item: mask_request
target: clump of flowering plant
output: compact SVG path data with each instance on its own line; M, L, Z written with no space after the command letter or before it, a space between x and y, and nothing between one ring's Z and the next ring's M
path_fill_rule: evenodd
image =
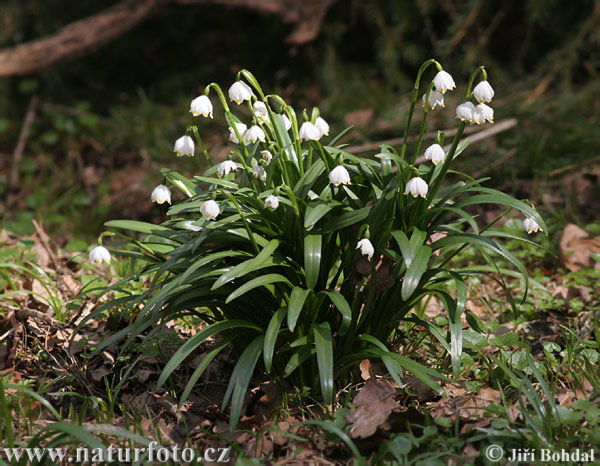
M403 321L421 322L412 311L422 300L435 295L443 304L448 314L449 330L427 323L451 357L455 377L460 371L462 347L462 320L467 294L464 276L475 272L450 268L450 260L464 247L475 247L492 263L499 257L512 263L522 274L526 294L528 273L515 257L492 238L503 234L479 226L466 207L485 203L500 204L521 212L527 219L528 232L546 227L537 212L528 204L481 185L486 180L470 178L444 185L451 163L468 145L460 139L467 124L491 121L494 112L469 102L474 98L489 103L494 93L487 83L470 90L478 73L488 83L483 67L474 72L466 88L466 102L457 108L458 130L448 150L444 150L443 133L425 152L427 163L414 165L420 153L429 110L444 106L444 94L456 88L454 80L435 60L428 60L419 70L404 132L404 144L398 149L384 144L374 157L362 158L345 151L336 138L328 140L329 126L316 109L299 114L278 95L265 94L253 75L244 69L228 92L230 100L248 111L233 112L222 89L213 82L191 105L191 114L212 117L211 93L215 93L224 112L224 133L229 129L232 149L229 159L214 165L194 124L175 145L176 155L193 155L196 145L211 165L203 174L190 179L168 168L161 171L167 182L153 197L174 202L167 212L169 219L159 225L133 221L109 221L106 226L136 233L127 250L115 249L113 255L126 255L142 263L138 273L105 291L116 290L142 275L150 276L150 287L140 294L126 295L98 307L88 319L116 305L135 311L131 324L99 346L98 350L122 337L155 332L159 325L183 316L196 316L207 324L177 350L160 374L160 385L209 337L219 335L218 343L197 367L180 397L183 402L210 362L225 346L232 344L239 354L222 405L231 404L231 425L236 426L251 376L258 370L321 393L324 403L333 404L336 385L347 382L361 359L380 358L400 386L404 369L435 390L442 391L435 379L445 375L408 358L390 346ZM425 88L420 136L413 154L408 154L407 138L423 74L434 64L438 72ZM181 192L179 199L166 195L167 184Z

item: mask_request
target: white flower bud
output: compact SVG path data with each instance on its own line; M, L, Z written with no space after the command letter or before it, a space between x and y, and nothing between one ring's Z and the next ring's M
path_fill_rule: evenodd
M473 91L475 99L480 103L490 103L494 96L494 91L488 81L482 81L476 85Z
M483 124L486 120L493 124L493 119L494 113L493 109L485 104L481 103L476 106L473 112L473 118L474 122L478 124Z
M264 142L266 137L264 132L259 125L254 125L247 129L244 133L242 139L244 144L248 144L257 142L257 140Z
M240 142L235 131L234 131L233 127L229 127L230 134L229 139L232 143L239 144ZM239 134L243 137L246 131L247 127L245 124L241 123L235 123L235 125Z
M99 265L103 263L103 262L110 263L111 259L111 255L109 251L105 247L101 246L98 246L90 251L89 256L90 262Z
M269 195L265 200L265 208L269 208L273 210L277 209L279 205L279 201L277 196L271 195Z
M273 157L273 156L270 151L266 150L261 150L260 153L263 160L267 165L272 161Z
M451 75L445 71L442 70L437 73L433 80L436 90L444 94L448 90L453 90L456 86L454 81Z
M171 193L168 187L164 185L160 184L152 191L151 197L151 201L160 204L167 202L171 205Z
M292 126L291 122L287 116L286 114L280 114L279 116L281 119L284 125L286 131L288 131L291 127Z
M216 219L220 212L218 204L213 200L208 200L201 205L200 210L203 216L207 220L211 220Z
M320 133L320 137L329 135L329 126L327 122L321 117L318 117L315 122L315 125L317 129L318 129Z
M231 172L236 172L238 168L237 164L231 160L226 160L219 164L219 165L217 170L219 175L222 177L226 176Z
M256 178L261 179L259 180L265 181L267 176L265 168L260 164L256 164L253 168L252 171L252 175Z
M473 119L473 113L476 107L470 102L465 102L457 106L456 111L456 118L462 121L467 121L472 124L474 120Z
M374 248L370 240L365 238L365 239L360 240L357 244L356 249L360 249L362 254L367 256L369 261L370 261L374 253Z
M415 198L418 196L425 198L428 192L428 186L426 182L422 178L418 177L413 177L407 182L405 189L405 194L412 194Z
M543 231L534 218L526 218L523 223L524 227L528 234L530 234L533 232Z
M445 153L442 147L438 144L433 144L427 148L424 155L426 160L431 160L436 166L439 162L443 162L445 159Z
M444 95L442 93L435 90L430 91L429 100L429 105L431 109L435 109L436 105L437 106L445 107L444 99ZM426 94L424 94L422 98L423 102L423 106L425 106L426 102Z
M241 81L237 81L230 87L228 92L230 100L235 102L239 105L243 101L250 100L253 95L252 89L245 83Z
M194 142L190 136L183 136L176 140L174 147L174 151L177 155L179 157L187 155L188 156L193 156L195 148Z
M329 177L330 183L334 184L336 187L342 184L350 184L350 176L346 168L342 165L338 165L330 172Z
M256 117L260 117L267 118L268 116L268 111L266 106L264 102L260 101L256 101L253 105L253 112Z
M204 117L208 117L213 118L213 106L209 98L205 95L202 95L192 100L190 107L190 111L194 116L203 115Z
M302 125L299 131L299 137L301 141L307 140L319 140L321 137L321 133L315 125L310 122L306 122L302 124Z

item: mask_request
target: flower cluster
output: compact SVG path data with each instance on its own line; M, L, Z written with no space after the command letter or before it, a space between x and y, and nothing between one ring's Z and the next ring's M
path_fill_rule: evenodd
M456 111L456 118L464 122L474 123L480 125L486 122L494 123L494 112L492 108L487 105L494 97L494 91L486 78L475 86L472 95L478 103L478 105L474 105L471 101L467 101L457 106Z

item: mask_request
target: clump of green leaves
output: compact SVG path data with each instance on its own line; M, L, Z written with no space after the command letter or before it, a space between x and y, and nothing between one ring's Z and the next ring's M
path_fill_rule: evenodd
M221 88L213 83L205 89L217 93L234 142L227 171L214 164L200 176L190 179L173 170L164 168L165 183L178 188L186 198L168 209L169 219L159 225L133 221L109 221L106 226L141 234L129 241L130 248L113 250L113 254L128 256L143 264L139 271L104 291L123 290L129 281L148 275L151 285L141 293L123 294L90 313L88 320L115 306L138 312L133 322L100 345L96 350L129 335L129 342L142 332L154 334L162 323L192 315L208 324L181 346L164 368L159 380L159 386L207 339L218 334L221 338L197 367L180 397L183 402L212 360L230 343L239 354L222 405L232 404L231 425L237 424L248 385L254 371L261 370L277 379L286 378L297 388L308 387L321 394L326 405L334 402L336 384L347 382L361 359L380 358L398 384L405 369L439 392L441 388L436 381L444 375L399 353L391 346L402 321L423 322L411 312L422 300L435 295L443 304L448 314L449 338L435 325L428 326L450 355L455 376L460 370L463 337L461 319L467 296L465 276L482 271L470 270L454 271L449 265L456 252L468 247L476 248L493 268L497 257L509 261L522 274L527 291L527 271L517 259L493 239L498 232L479 227L475 218L467 212L468 207L489 202L520 211L545 229L543 221L531 205L481 185L486 179L474 179L462 173L463 180L443 185L451 164L467 147L468 140L460 141L468 120L460 122L454 140L435 165L417 164L435 82L427 83L419 141L414 154L408 156L406 142L423 75L433 63L441 72L440 64L431 59L423 65L416 80L402 148L381 145L381 151L372 158L358 158L336 143L341 135L325 145L323 123L317 108L299 115L279 95L265 95L253 75L244 69L238 76L252 92L246 95L254 133L240 131L243 118L231 112ZM196 125L187 130L211 162ZM322 126L312 137L301 127L301 121ZM471 75L465 98L473 99L472 82L479 72L486 73L481 67ZM251 103L262 102L265 110L258 113ZM442 133L437 142L444 145Z

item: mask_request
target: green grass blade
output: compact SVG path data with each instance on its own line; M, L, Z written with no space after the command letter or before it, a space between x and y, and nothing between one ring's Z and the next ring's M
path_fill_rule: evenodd
M342 322L339 331L339 335L344 335L348 330L352 320L352 312L350 306L342 294L337 291L326 291L325 294L329 297L331 301L342 315Z
M288 328L293 332L296 326L297 321L302 310L305 302L307 298L310 293L310 290L305 290L299 287L294 287L291 294L288 306L287 320Z
M304 262L307 287L312 289L316 286L318 279L320 270L321 258L322 238L320 232L314 230L305 236L304 241Z
M279 274L266 274L253 279L238 288L230 294L227 298L225 302L227 304L241 296L246 293L256 288L275 283L285 283L291 287L292 285L290 281L284 276Z
M401 291L401 296L404 301L407 301L416 289L420 281L423 274L426 270L433 250L428 246L421 246L418 251L406 273Z

